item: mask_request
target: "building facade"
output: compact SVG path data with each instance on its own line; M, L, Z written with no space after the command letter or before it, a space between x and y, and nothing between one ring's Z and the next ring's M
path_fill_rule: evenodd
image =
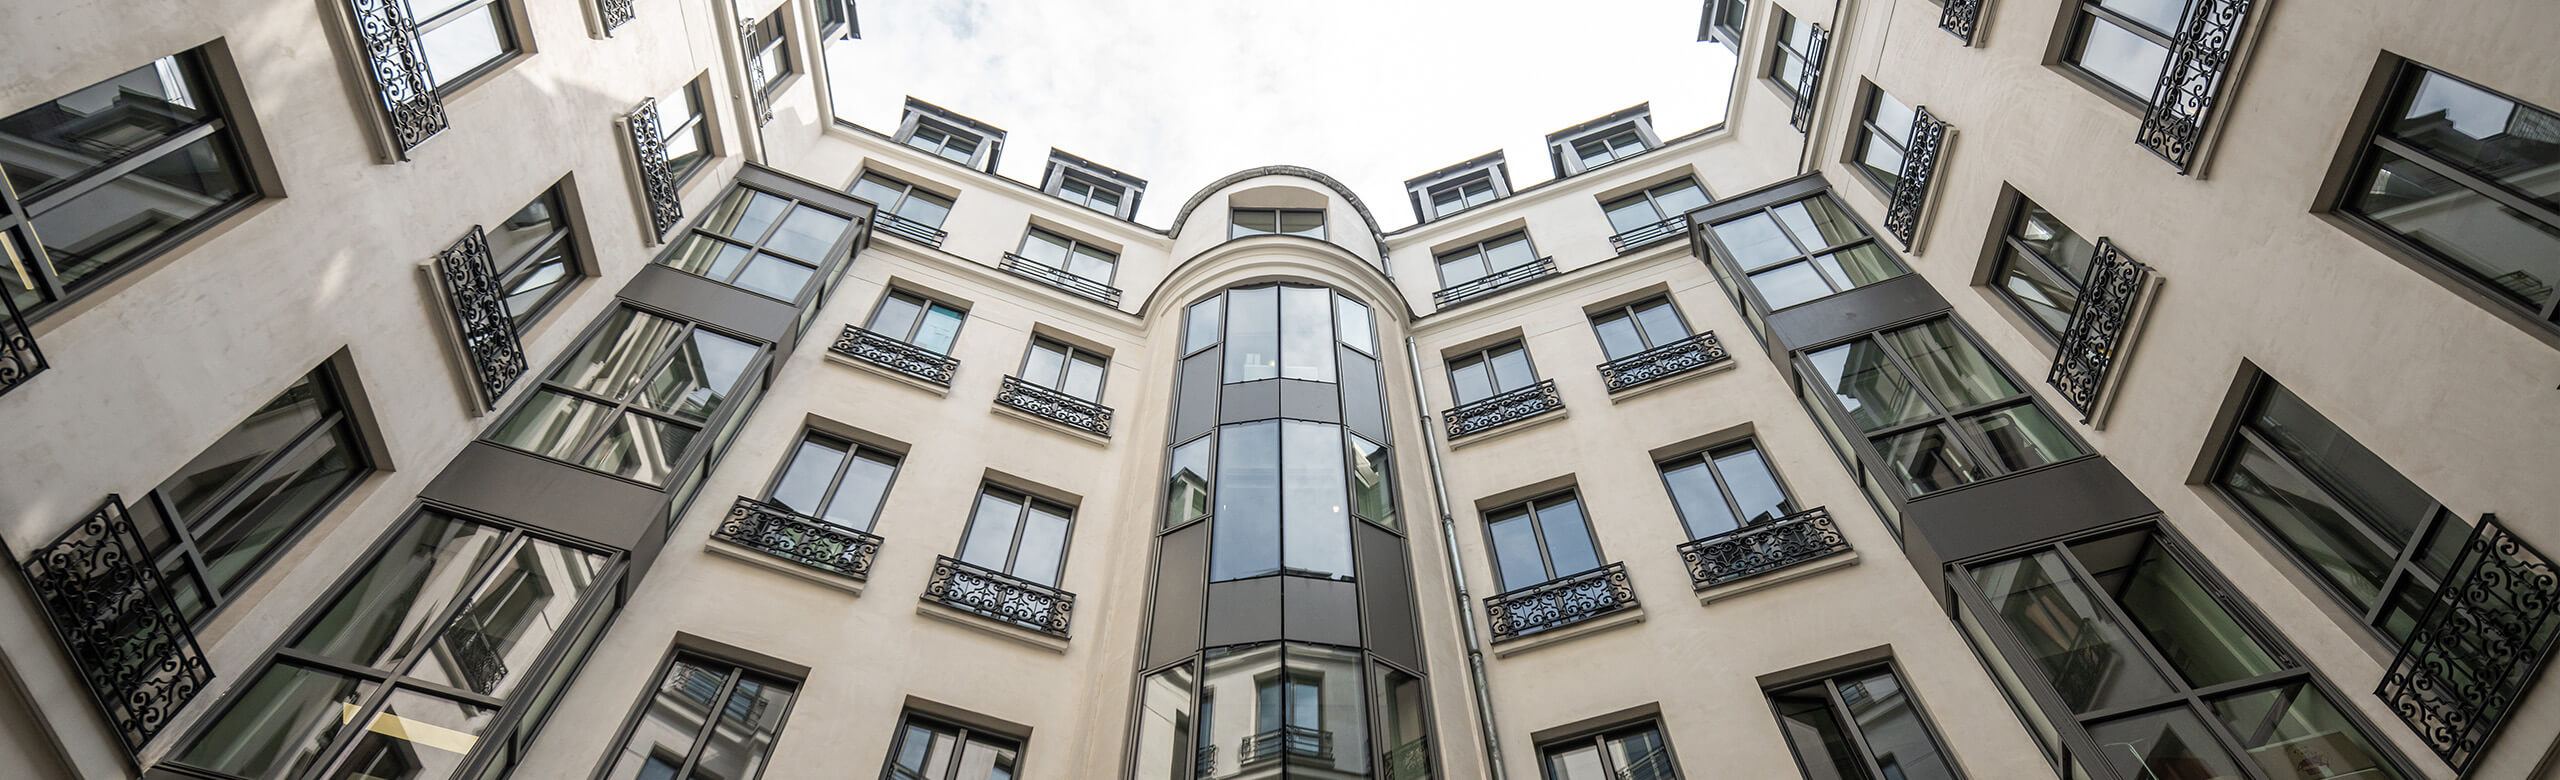
M1549 134L1547 176L1523 181L1499 151L1407 180L1411 224L1320 171L1280 165L1239 171L1194 190L1166 226L1135 222L1145 178L1054 148L1036 182L997 175L1006 130L922 99L879 130L833 119L825 57L861 34L846 0L338 0L297 7L233 0L167 8L108 2L47 9L0 49L0 243L12 266L0 336L0 536L16 574L0 578L0 770L42 778L1538 778L2560 778L2560 700L2539 675L2560 640L2559 444L2560 78L2540 54L2560 33L2560 7L2520 1L1707 1L1698 39L1738 54L1726 121L1700 130L1658 128L1643 104Z

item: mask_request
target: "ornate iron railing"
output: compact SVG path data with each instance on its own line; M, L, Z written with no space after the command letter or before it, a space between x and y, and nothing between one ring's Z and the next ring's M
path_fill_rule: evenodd
M80 522L28 557L19 569L53 629L128 753L136 753L168 724L214 678L213 670L186 621L179 615L119 495L112 495Z
M1597 366L1607 389L1613 393L1698 369L1727 362L1732 358L1712 331L1699 333L1668 344L1601 364Z
M1791 567L1846 552L1852 549L1824 507L1816 507L1763 523L1747 525L1737 529L1680 544L1677 548L1696 588L1703 589Z
M1940 28L1956 36L1968 47L1974 45L1980 19L1989 0L1945 0L1939 24Z
M684 215L676 178L669 159L655 98L648 98L641 101L629 114L628 123L635 159L639 170L654 238L664 239L668 230L680 223Z
M1031 582L945 556L938 556L922 598L1006 623L1063 639L1068 638L1075 596L1071 593Z
M1445 288L1435 292L1433 297L1436 306L1445 308L1461 302L1530 283L1557 274L1557 266L1550 256L1538 260Z
M1242 738L1238 757L1240 764L1249 765L1286 756L1324 762L1332 761L1334 754L1334 733L1329 730L1320 730L1296 726L1285 726L1249 735Z
M1068 271L1036 262L1012 252L1003 253L999 267L1016 275L1039 282L1116 307L1123 293L1119 288L1074 274Z
M27 322L12 298L0 293L0 310L5 310L5 318L0 318L0 395L4 395L48 368L49 364L38 345ZM11 240L5 233L0 233L0 241Z
M1809 24L1808 46L1804 53L1806 64L1796 84L1796 100L1790 119L1790 126L1802 133L1809 133L1823 73L1830 33L1820 24Z
M757 20L753 17L744 17L739 20L739 38L747 72L747 83L756 125L762 127L769 123L773 117L771 101L768 95L769 77L759 56L760 44L757 28Z
M2442 588L2388 668L2376 692L2458 774L2467 774L2560 644L2560 565L2510 532L2494 515L2485 515L2466 542Z
M604 34L608 37L620 26L636 19L636 0L595 0Z
M1891 193L1884 222L1886 231L1897 239L1906 250L1912 249L1938 167L1939 156L1948 124L1937 118L1924 106L1916 107L1909 132L1909 141L1896 185Z
M1384 758L1384 777L1388 780L1425 780L1430 777L1431 767L1427 738L1418 738L1387 751Z
M2201 0L2189 8L2176 37L2137 134L2136 143L2167 161L2182 174L2191 172L2197 149L2225 89L2236 52L2256 2L2252 0Z
M2096 246L2090 274L2064 333L2047 381L2082 414L2083 423L2097 419L2116 366L2130 347L2131 329L2153 281L2152 269L2125 255L2109 238L2102 237Z
M883 210L876 213L875 226L884 232L934 248L939 248L947 235L946 231L888 211Z
M1511 640L1634 608L1638 603L1623 564L1613 562L1585 572L1570 575L1486 598L1485 605L1494 642Z
M955 358L918 347L894 338L848 324L844 331L830 347L831 352L886 368L911 377L945 387L949 387L958 364Z
M1621 254L1687 233L1688 225L1685 215L1677 215L1649 225L1639 227L1613 235L1611 239L1614 250Z
M1448 436L1453 439L1463 437L1564 408L1553 380L1544 380L1538 384L1495 395L1445 411L1444 420Z
M440 98L429 77L414 34L415 22L406 3L399 0L347 0L365 61L366 70L391 133L395 156L404 161L408 152L450 125Z
M882 537L794 512L785 507L742 495L713 531L711 537L754 549L782 559L856 579L866 579L882 545Z
M485 406L493 409L499 400L528 369L528 362L506 302L506 291L498 277L483 228L475 224L464 237L438 254L436 268L456 331L456 335Z
M1012 376L1005 376L995 402L1066 426L1105 437L1109 437L1114 411L1110 407L1027 382Z
M452 628L441 639L455 664L460 670L465 684L470 690L486 695L494 692L498 684L508 676L509 669L494 639L488 634L486 625L470 611L472 605L465 604Z

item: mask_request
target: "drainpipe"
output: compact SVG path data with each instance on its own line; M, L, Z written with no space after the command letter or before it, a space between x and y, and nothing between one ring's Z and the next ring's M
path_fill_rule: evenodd
M1461 571L1460 554L1442 463L1432 432L1434 428L1421 387L1424 380L1413 338L1404 339L1413 383L1413 390L1426 445L1423 449L1426 456L1442 535L1449 561L1449 575L1453 598L1462 626L1468 662L1472 699L1482 734L1483 748L1487 758L1489 780L1507 780L1496 719L1491 707L1484 655L1477 635L1471 597Z

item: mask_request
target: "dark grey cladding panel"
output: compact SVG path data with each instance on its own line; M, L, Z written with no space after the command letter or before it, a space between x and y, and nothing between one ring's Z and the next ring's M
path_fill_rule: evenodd
M770 343L785 344L792 342L797 309L791 304L755 294L655 263L643 267L621 291L621 298L674 315Z
M1374 442L1386 443L1386 414L1378 361L1348 348L1341 348L1339 363L1343 403L1342 415L1344 424L1354 432Z
M1905 515L1906 535L1926 537L1925 546L1914 547L1932 560L1913 557L1928 582L1939 583L1944 564L2158 514L2159 509L2102 456L2090 456L2060 464L1949 490L1909 501ZM1931 588L1944 600L1944 587Z
M1367 628L1366 643L1370 650L1385 659L1413 670L1422 669L1421 643L1417 633L1412 579L1404 538L1361 521L1354 521L1354 547L1361 597L1361 611Z
M861 221L866 224L872 220L874 207L847 192L751 163L740 170L736 181L777 194L795 198Z
M1151 625L1145 665L1151 668L1191 655L1199 649L1202 632L1203 609L1207 596L1204 590L1206 571L1205 560L1209 535L1207 522L1198 522L1161 537L1152 600Z
M1280 397L1279 388L1283 380L1272 379L1224 385L1219 418L1222 423L1242 422L1275 418L1280 414Z
M1774 340L1790 350L1798 350L1877 330L1882 327L1950 310L1949 304L1917 272L1908 274L1774 313L1767 318Z
M1206 433L1216 425L1216 413L1221 386L1222 348L1212 348L1181 361L1176 414L1173 430L1175 442L1186 441Z
M1361 642L1361 619L1357 588L1354 583L1283 575L1284 636L1289 640L1321 643L1342 646L1359 646Z
M665 491L477 440L468 445L421 493L422 498L455 505L619 550L631 551L662 544L660 525L669 497Z
M1280 379L1280 416L1296 419L1333 423L1339 423L1341 419L1339 392L1334 384L1289 379Z
M1281 577L1271 576L1252 579L1210 583L1205 645L1215 646L1279 640L1282 634L1282 596Z

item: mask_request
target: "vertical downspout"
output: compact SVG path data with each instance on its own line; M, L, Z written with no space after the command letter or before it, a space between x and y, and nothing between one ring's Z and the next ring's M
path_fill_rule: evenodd
M1441 461L1427 402L1422 392L1423 375L1413 339L1407 336L1405 343L1416 406L1426 441L1424 446L1442 535L1449 561L1448 569L1456 610L1461 620L1468 661L1472 698L1479 722L1490 780L1506 780L1496 719L1491 707L1484 655L1477 636L1471 598L1460 568L1460 553Z

